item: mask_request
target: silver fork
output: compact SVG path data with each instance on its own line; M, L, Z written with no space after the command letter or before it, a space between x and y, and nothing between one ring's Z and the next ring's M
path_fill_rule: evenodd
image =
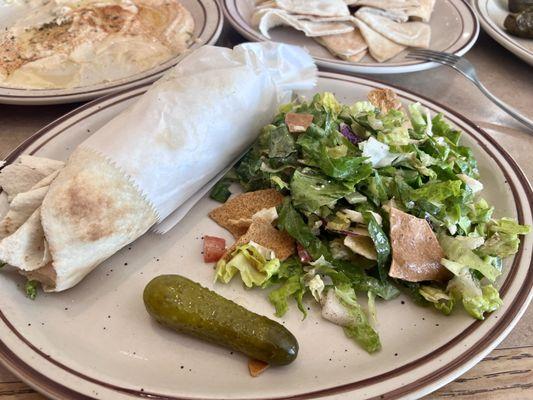
M494 103L524 125L531 131L533 131L533 121L524 116L492 94L478 79L474 66L465 58L448 53L424 49L417 49L409 51L407 58L437 62L438 63L449 66L459 72L473 83Z

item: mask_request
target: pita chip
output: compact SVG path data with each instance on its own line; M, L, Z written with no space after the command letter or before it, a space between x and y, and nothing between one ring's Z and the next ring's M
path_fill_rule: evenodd
M315 38L315 40L328 49L331 53L340 58L348 61L357 62L366 54L366 50L368 47L364 39L359 30L354 30L354 31L342 34L334 35L329 35Z
M390 213L390 233L392 253L392 263L389 272L389 276L411 282L428 281L444 281L450 278L450 272L439 262L444 256L443 251L437 239L435 234L426 220L418 218L392 207Z
M404 46L425 48L429 47L431 32L429 25L419 21L411 22L399 23L375 12L368 8L361 8L354 15L375 31L379 33L394 42Z
M375 89L370 91L367 96L369 101L376 107L380 109L382 113L387 113L390 109L398 110L402 108L401 102L399 98L393 90L389 89Z
M283 201L283 197L279 192L274 189L267 189L244 193L231 198L222 205L209 213L209 217L221 226L230 231L235 238L239 238L246 233L251 223L252 217L261 210L266 209L280 205Z
M285 232L277 229L272 226L270 222L260 219L258 220L253 220L252 223L244 235L241 236L226 252L222 259L227 261L235 249L240 246L248 243L252 241L274 251L276 257L282 261L295 253L295 242L293 238Z
M269 366L269 364L265 362L258 360L254 359L250 359L248 363L249 372L252 377L256 377L258 376L266 370Z
M350 32L354 30L353 24L344 22L319 22L301 19L299 19L283 10L273 9L267 9L263 10L259 10L251 19L257 24L258 20L258 27L262 35L270 39L269 31L275 27L284 25L293 27L295 29L304 32L307 37L312 37Z
M343 0L274 0L278 7L293 14L306 14L325 17L348 16L350 15L349 9Z
M287 113L285 117L285 122L288 128L289 132L294 133L301 133L306 131L313 121L313 115L305 113Z
M357 20L357 25L368 46L368 50L371 56L379 62L384 62L394 57L403 51L406 47L398 44L388 39L371 28L361 20Z

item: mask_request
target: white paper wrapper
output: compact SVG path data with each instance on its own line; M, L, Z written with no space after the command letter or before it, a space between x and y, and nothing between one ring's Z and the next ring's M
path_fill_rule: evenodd
M270 122L281 104L290 101L293 90L311 89L316 83L316 68L312 59L306 51L298 47L267 42L242 44L233 49L205 46L189 56L157 82L132 106L97 131L81 145L104 155L130 177L155 209L160 223L231 163L253 143L262 127Z

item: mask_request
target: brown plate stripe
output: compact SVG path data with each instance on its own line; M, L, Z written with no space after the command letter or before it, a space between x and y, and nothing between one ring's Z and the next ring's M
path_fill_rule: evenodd
M257 31L251 27L249 23L243 15L237 5L237 0L223 0L222 4L225 17L230 21L231 25L246 37L252 40L259 41L266 41L267 39ZM418 61L406 60L400 63L374 63L350 62L339 59L335 59L313 56L314 59L322 62L331 63L372 67L394 67L425 64L430 63L427 61ZM477 38L480 30L479 22L470 4L466 0L461 0L467 9L474 24L473 32L470 38ZM442 51L450 52L450 48L453 53L458 53L471 46L470 39L462 46L457 49L452 48L463 38L461 33L452 44ZM457 12L461 20L461 32L464 32L465 21L464 17L454 3L450 2ZM236 13L236 17L229 11L228 4L231 4Z
M64 93L41 95L34 94L45 90L50 91L55 91L52 89L25 89L1 86L0 89L8 90L14 92L19 92L22 94L0 94L0 98L19 99L44 99L49 98L51 99L61 97L66 99L82 95L91 94L96 94L100 92L106 92L110 90L122 90L123 87L133 85L130 88L142 86L145 80L149 80L153 81L163 73L177 64L186 54L182 53L160 65L152 68L153 72L147 71L140 73L138 78L131 79L123 78L127 81L110 86L106 86L91 90L84 90L83 88L65 89L56 89ZM218 38L222 30L224 17L221 8L217 0L210 0L216 11L216 26L209 36L201 39L206 43L194 43L189 46L188 50L193 50L200 47L205 44L214 44ZM197 1L202 10L204 22L208 20L208 13L203 1ZM204 33L207 25L205 22L197 36L200 38ZM63 92L68 91L68 93Z
M437 370L407 385L377 397L381 399L394 399L421 389L454 372L459 367L487 349L505 330L525 305L533 284L533 260L531 266L517 294L508 310L487 333L465 352L451 362ZM489 135L470 121L449 108L427 98L394 86L382 83L386 85L402 91L402 97L415 102L416 96L436 105L460 120L457 125L462 128L471 128L478 132L485 140L493 145L499 154L495 154L484 142L475 137L475 141L495 160L502 171L512 191L517 208L518 220L524 223L524 212L520 203L516 203L518 196L518 190L499 157L504 158L515 172L530 202L530 206L533 207L533 191L525 176L511 156ZM276 398L293 400L306 399L349 391L378 383L390 378L410 371L437 357L473 333L483 322L475 321L462 332L441 347L422 357L398 368L376 376L347 384L292 396ZM0 340L0 357L8 366L15 373L38 389L62 399L87 399L88 397L56 382L45 376L20 360L4 343ZM6 159L11 163L33 143L52 129L74 117L78 114L97 106L93 112L68 125L31 151L32 155L49 141L80 120L87 118L97 112L142 94L145 91L138 87L132 94L123 98L118 98L127 94L130 90L118 94L110 95L87 104L73 111L48 125L18 147ZM110 389L138 397L145 397L164 400L188 400L192 398L180 398L121 387L89 377L62 364L46 355L21 335L0 310L0 317L15 335L39 355L55 365L83 379ZM516 278L518 263L524 254L524 246L522 242L518 252L500 291L504 299L510 286ZM379 87L381 82L368 79L372 83L362 82L357 79L330 73L319 73L322 78L364 85L373 88ZM98 104L117 98L99 108Z

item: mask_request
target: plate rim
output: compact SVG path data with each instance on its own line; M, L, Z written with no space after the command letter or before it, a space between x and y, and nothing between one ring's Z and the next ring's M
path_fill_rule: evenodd
M427 393L445 384L471 367L482 357L493 349L506 336L522 315L533 296L533 259L531 259L529 268L525 277L506 313L467 351L457 356L447 364L402 387L391 390L381 395L379 399L393 399L417 393ZM494 139L481 128L458 112L438 102L412 91L374 79L364 77L351 77L347 75L320 71L319 76L323 78L350 82L358 84L364 83L380 87L390 87L433 104L453 116L487 140L509 165L515 174L533 211L533 190L526 176L509 153ZM20 359L0 338L0 361L12 372L33 387L42 392L57 399L88 399L92 398L48 377ZM100 103L106 103L115 98L120 102L141 94L148 84L102 97L75 109L40 129L17 147L6 158L7 163L14 161L22 152L51 130L79 114L92 109L91 113L82 117L86 118L101 110ZM279 399L305 399L343 393L348 395L351 390L360 389L362 384L375 378L371 377L359 381L306 393L275 398ZM401 366L402 372L396 373L392 369L393 377L406 372L420 365L419 361L435 353L443 354L450 343L460 341L469 336L471 332L481 325L483 321L474 321L449 342L416 360ZM512 282L517 271L514 267L523 261L524 242L522 242L516 258L502 287L502 291L506 291ZM188 397L175 397L124 388L119 392L140 397L150 397L156 399L192 399ZM471 137L489 154L493 153L476 137ZM494 159L507 179L509 173L503 168L500 159ZM514 199L520 199L513 184L511 184ZM518 219L523 218L523 209L518 207ZM9 323L0 309L0 318L5 323ZM89 377L89 382L95 384L95 379ZM43 142L33 152L47 143ZM116 390L115 385L110 384L111 388ZM391 371L380 374L386 376ZM60 134L60 131L50 139ZM62 128L68 129L71 125Z
M433 68L440 66L438 63L425 61L410 61L406 64L366 63L354 63L338 59L332 59L313 56L317 65L341 72L376 74L386 74L415 72ZM269 40L251 28L247 29L249 24L243 25L235 18L228 5L229 1L236 3L237 0L220 0L225 17L229 22L231 26L247 39L256 42ZM449 0L450 2L457 1L463 4L468 11L473 23L473 30L467 42L453 54L461 56L467 53L474 45L478 38L480 30L480 23L476 14L471 4L466 0Z
M204 23L196 42L183 52L152 68L111 82L103 82L91 85L67 89L29 89L10 87L0 85L0 104L9 104L32 105L51 104L72 103L91 99L142 86L156 80L168 70L177 64L191 52L205 45L214 44L220 37L224 22L224 13L218 0L194 0L202 9L204 16ZM212 27L206 32L203 38L204 32L208 26ZM207 12L213 10L217 13Z
M508 34L503 31L490 17L485 11L490 0L474 0L474 9L485 32L506 49L527 63L533 66L533 51L531 51L519 44Z

